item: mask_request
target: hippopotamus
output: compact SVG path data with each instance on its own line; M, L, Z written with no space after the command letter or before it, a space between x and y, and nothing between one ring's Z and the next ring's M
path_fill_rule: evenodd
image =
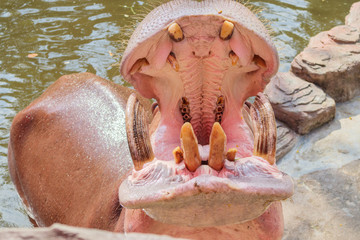
M290 197L294 190L292 178L279 170L276 164L276 123L271 105L263 91L266 85L277 72L279 64L278 55L265 26L247 7L235 1L224 0L210 1L171 1L152 10L137 27L129 41L121 61L120 72L124 79L133 85L134 89L122 87L90 73L81 73L63 76L54 83L37 99L15 116L11 128L8 157L10 175L29 215L35 221L37 226L47 226L56 223L128 233L132 232L162 234L191 239L281 239L284 226L281 201Z

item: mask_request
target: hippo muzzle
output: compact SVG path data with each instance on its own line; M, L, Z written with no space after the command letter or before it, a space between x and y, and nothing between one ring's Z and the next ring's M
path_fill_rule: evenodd
M148 216L160 222L190 226L215 226L245 222L261 216L274 201L286 199L293 194L293 183L291 178L276 167L276 123L271 105L262 92L271 78L277 71L279 64L277 52L264 25L249 9L237 2L223 0L219 1L188 2L173 1L154 9L139 25L131 37L121 63L121 75L145 97L155 99L153 110L153 120L149 126L143 108L134 94L130 96L126 110L126 127L129 146L135 169L121 185L119 191L120 202L125 208L136 209L143 209Z

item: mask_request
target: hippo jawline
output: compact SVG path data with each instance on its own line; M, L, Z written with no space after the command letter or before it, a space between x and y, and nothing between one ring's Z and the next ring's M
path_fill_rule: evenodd
M213 9L219 9L216 1L207 1L203 4L189 1L187 8L203 13L178 16L163 20L161 11L166 12L167 7L173 12L182 5L173 6L171 2L151 12L135 31L124 54L121 66L121 73L143 96L156 99L158 105L153 110L154 120L148 127L144 110L134 94L129 98L126 111L126 124L129 147L135 168L132 173L121 185L119 191L120 202L125 208L142 209L152 218L162 222L192 226L213 226L244 222L258 217L269 207L272 202L288 198L293 194L293 183L290 177L278 170L275 163L276 125L273 110L265 95L261 93L271 77L276 73L278 66L277 52L266 34L266 30L253 14L239 3L234 3L229 9L223 8L221 14ZM246 20L230 16L235 8L247 16ZM164 24L156 28L150 21ZM253 103L245 100L256 95ZM141 33L152 32L147 38ZM183 14L185 9L177 9Z

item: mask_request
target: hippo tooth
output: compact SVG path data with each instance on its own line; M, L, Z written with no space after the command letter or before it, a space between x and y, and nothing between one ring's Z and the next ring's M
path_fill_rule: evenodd
M254 134L254 129L252 119L251 120L250 108L252 105L249 101L245 101L245 102L242 109L242 116L245 121L249 127L251 131L252 134Z
M175 161L175 163L179 164L179 163L183 161L184 157L183 156L183 152L179 146L177 147L173 150L173 154Z
M186 122L190 122L192 118L190 114L190 103L186 97L182 97L180 100L179 105L179 109L183 119L184 124Z
M230 51L229 56L232 62L232 66L236 66L239 60L239 58L234 51Z
M215 122L217 122L221 123L224 110L225 106L225 101L224 96L220 95L222 96L219 96L217 100L216 105L214 112L215 116Z
M128 144L131 155L134 165L135 170L141 170L144 164L153 160L154 158L154 154L151 146L146 115L143 107L137 98L135 92L129 96L126 107L126 129Z
M181 129L180 137L181 141L181 146L183 150L184 157L184 161L186 166L189 171L194 172L201 164L201 160L199 151L197 138L193 130L192 126L189 122L185 122L187 123L184 123Z
M228 159L230 161L235 161L236 154L237 150L236 148L231 148L227 151L226 155L226 159Z
M223 24L222 25L220 32L220 38L223 40L229 40L231 37L233 33L234 29L234 24L230 22L225 20Z
M184 39L184 35L182 30L178 23L172 23L168 28L168 33L170 37L173 41L178 42L182 41Z
M254 136L254 155L261 157L267 160L271 164L275 164L276 146L276 126L275 117L270 103L266 97L263 93L258 93L253 104L250 107L250 114L252 119L252 123Z
M172 52L171 52L168 57L167 60L167 62L171 65L173 69L177 72L179 71L179 66L178 61L177 61L174 53Z
M214 169L219 171L223 168L226 148L226 135L220 124L217 122L215 122L212 128L212 130L210 136L210 148L208 161L208 165Z
M133 65L130 71L131 76L132 75L139 71L140 71L143 66L148 66L149 64L148 60L145 58L140 58L142 59L138 59Z

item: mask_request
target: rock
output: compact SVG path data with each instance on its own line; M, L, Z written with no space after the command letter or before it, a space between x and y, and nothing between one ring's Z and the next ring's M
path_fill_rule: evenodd
M48 228L44 228L24 229L18 228L0 229L0 240L23 240L27 239L36 240L44 240L42 239L53 240L69 239L76 240L99 240L97 239L106 240L114 240L116 239L123 240L175 240L180 238L174 238L163 235L164 236L159 235L149 234L129 233L125 234L119 233L114 233L101 230L72 227L64 225L59 224L55 224Z
M283 123L279 121L276 121L277 127L277 135L276 154L276 158L278 162L286 153L287 153L293 148L296 142L297 137L296 133L289 128Z
M354 27L343 25L341 26L337 26L332 29L328 32L328 36L334 41L338 43L352 44L356 44L360 39L360 32Z
M311 38L309 44L293 61L291 65L291 71L304 80L314 83L319 86L337 102L347 101L355 96L360 94L360 2L353 5L350 13L347 17L347 25L338 26L326 32L322 32Z
M353 161L360 159L360 95L347 102L343 103L337 103L335 119L332 121L314 130L310 133L306 135L298 136L297 141L293 149L283 157L278 165L281 171L285 172L294 178L298 178L304 175L316 171L331 168L340 168Z
M350 12L346 17L345 21L346 25L348 25L354 27L358 29L360 29L360 2L358 2L353 4L350 10Z
M360 95L347 102L337 103L335 119L328 123L316 129L307 135L298 136L294 148L282 158L278 165L279 169L293 177L296 185L294 197L282 202L285 223L284 240L297 240L310 239L321 240L325 239L330 240L347 239L352 240L359 239L360 233L359 223L360 219L360 116Z
M343 239L352 240L359 239L360 233L360 229L358 225L360 221L360 160L356 160L339 169L331 169L320 171L305 175L296 181L296 186L295 193L291 199L283 202L283 208L285 223L284 240L323 239L332 240Z
M286 123L293 130L300 134L304 134L308 133L313 129L320 126L334 118L335 114L335 103L333 99L329 97L318 87L311 83L302 80L290 72L285 73L278 73L266 87L265 92L268 96L274 110L276 118Z

